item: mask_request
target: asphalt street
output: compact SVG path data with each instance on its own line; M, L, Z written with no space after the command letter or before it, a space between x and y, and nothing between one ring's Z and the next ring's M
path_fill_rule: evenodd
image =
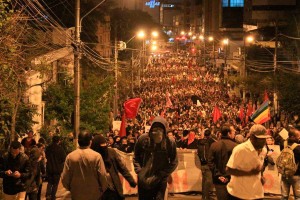
M168 200L191 200L196 199L201 200L201 193L197 192L188 192L190 193L171 194L168 195ZM71 200L70 197L69 193L63 188L61 184L60 183L57 193L57 200ZM278 195L266 194L265 199L280 199L280 196ZM42 200L45 200L45 196L47 184L46 181L43 185L42 192ZM133 195L129 196L126 196L125 200L138 200L138 199L137 195ZM212 195L212 200L217 200L216 197L217 196ZM293 196L292 198L291 196L289 200L294 200Z

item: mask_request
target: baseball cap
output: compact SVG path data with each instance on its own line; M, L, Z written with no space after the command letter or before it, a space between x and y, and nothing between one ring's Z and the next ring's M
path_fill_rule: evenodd
M255 136L257 138L266 138L268 137L266 128L262 125L258 124L253 125L250 129L250 134Z

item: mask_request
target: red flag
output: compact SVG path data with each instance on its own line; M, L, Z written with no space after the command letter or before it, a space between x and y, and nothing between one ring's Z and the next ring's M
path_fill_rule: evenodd
M120 129L119 136L121 137L126 136L126 130L127 120L125 114L126 113L123 113L122 118Z
M160 116L164 118L165 116L166 109L164 109L163 111L162 109Z
M170 94L168 91L166 94L166 108L169 108L173 106L173 105L170 99Z
M213 122L216 123L222 115L218 107L216 106L215 105L213 112Z
M135 99L130 99L125 102L124 105L124 109L126 118L132 119L135 118L139 109L140 104L142 101L142 99L140 98L133 98Z
M251 103L249 101L247 108L247 116L251 116L253 112L253 108Z
M268 100L269 100L268 94L266 90L264 92L264 102Z

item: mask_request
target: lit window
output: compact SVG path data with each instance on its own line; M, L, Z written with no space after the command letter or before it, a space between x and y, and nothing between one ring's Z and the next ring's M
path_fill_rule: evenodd
M222 6L225 7L244 7L244 0L222 0Z
M244 5L244 0L230 0L230 7L243 7Z
M229 7L229 0L222 0L222 6L225 7Z

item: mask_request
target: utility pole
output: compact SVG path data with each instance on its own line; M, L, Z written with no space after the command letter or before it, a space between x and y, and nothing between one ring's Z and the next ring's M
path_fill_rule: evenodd
M115 86L114 103L114 117L116 117L118 113L118 64L117 66L118 58L118 47L117 40L115 37L114 57L114 63L115 79Z
M278 24L276 19L275 24L275 41L274 58L274 88L275 86L274 91L274 101L275 115L279 114L278 113L278 103L277 98L278 100L277 95L277 73L276 75L277 67L277 62L278 46Z
M131 61L131 94L133 99L133 71L134 65L133 67L134 63L133 52L132 50Z
M76 0L75 9L75 39L76 45L75 43L74 60L74 132L75 136L74 145L77 146L78 137L80 124L80 56L81 58L80 51L80 42L81 44L80 35L80 0Z
M78 136L80 129L80 77L80 69L81 49L81 41L80 36L82 20L93 11L106 1L107 0L103 0L99 3L92 9L88 12L81 18L80 17L80 0L76 0L75 3L75 39L74 60L74 133L75 137L74 142L74 146L77 146Z

